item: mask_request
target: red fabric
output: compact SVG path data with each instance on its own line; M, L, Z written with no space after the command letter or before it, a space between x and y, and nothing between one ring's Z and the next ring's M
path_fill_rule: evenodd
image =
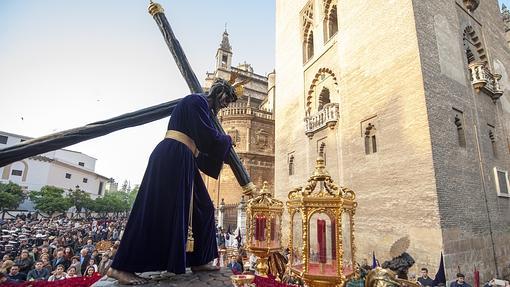
M319 219L317 219L317 234L319 258L319 262L322 263L326 263L326 229L325 231L326 224L325 220Z
M275 233L276 225L276 220L277 219L273 218L271 220L271 225L270 240L273 241L275 240L276 232Z
M260 237L260 241L264 241L266 240L265 235L266 222L266 218L264 217L261 218L260 230L260 234L259 232Z
M255 240L257 240L258 241L260 237L260 219L261 218L257 217L255 219Z
M92 277L79 277L50 282L46 281L29 281L17 283L4 283L0 285L3 287L45 287L49 286L54 287L54 286L61 287L88 287L92 285L103 277L98 273L94 273Z
M474 271L474 287L480 287L480 276L479 272L476 268L475 266Z
M335 219L333 219L331 224L331 228L332 248L332 259L335 260L336 260L336 223Z
M276 281L274 277L270 276L266 278L265 277L255 276L255 280L252 282L258 287L289 287L294 285L289 285L279 282Z

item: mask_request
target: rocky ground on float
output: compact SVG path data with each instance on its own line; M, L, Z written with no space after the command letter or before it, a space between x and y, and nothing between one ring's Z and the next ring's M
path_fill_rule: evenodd
M228 286L233 286L230 276L234 274L227 268L223 268L218 272L207 272L193 273L189 270L184 274L176 275L172 273L149 272L140 274L142 277L151 279L148 283L140 286L149 286L172 287L174 286L185 287ZM131 286L133 285L121 285L116 280L105 276L95 283L92 287L110 287Z

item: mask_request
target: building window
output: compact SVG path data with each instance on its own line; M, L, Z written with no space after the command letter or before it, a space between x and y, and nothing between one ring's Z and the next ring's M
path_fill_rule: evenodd
M6 136L0 135L0 144L7 144L8 137Z
M18 176L22 176L22 170L12 170L11 175Z
M485 62L487 61L487 57L481 40L472 26L467 26L464 31L463 36L463 43L465 54L468 64L476 61Z
M84 167L85 163L83 162L79 162L78 165Z
M495 179L497 195L500 196L506 197L510 197L509 190L510 190L510 186L508 176L508 171L499 169L495 167L494 170Z
M289 157L288 166L288 171L289 175L294 175L294 155L292 155Z
M103 184L102 180L99 184L98 195L102 195L103 189L104 182Z
M222 55L222 67L227 67L228 56L226 55Z
M336 1L330 0L324 0L324 18L323 23L324 41L325 43L330 39L336 34L338 30L337 7L336 3L333 3Z
M302 37L303 49L303 63L305 63L313 57L314 51L314 47L313 49L314 44L313 31L312 26L313 28L313 1L310 1L301 12Z
M489 126L489 131L488 135L491 142L492 152L494 158L497 158L497 151L496 136L494 131L494 127L490 125Z
M83 178L83 183L87 183L88 181L88 179L87 178Z
M326 163L326 144L323 142L322 142L319 147L319 151L318 152L319 156L323 158L324 160L325 165Z
M370 154L375 153L377 152L376 131L375 127L373 124L369 123L365 130L364 136L365 148L365 154Z
M66 179L71 179L71 174L70 173L66 173L65 176Z
M461 112L456 113L456 114L454 118L454 123L456 127L458 141L458 145L463 148L467 147L466 146L466 140L463 121L463 116Z
M323 88L318 99L318 109L319 111L323 109L324 105L330 103L330 92L328 88L324 87Z

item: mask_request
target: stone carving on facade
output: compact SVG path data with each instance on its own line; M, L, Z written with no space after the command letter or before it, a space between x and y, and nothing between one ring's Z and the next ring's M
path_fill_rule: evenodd
M269 148L269 133L263 129L259 129L256 133L255 138L255 143L257 147L258 150L263 151L264 151Z
M474 12L479 5L480 4L480 0L463 0L463 1L465 8L471 12Z
M228 135L232 138L232 142L235 144L239 144L240 142L240 134L238 130L234 127L231 127L227 132Z

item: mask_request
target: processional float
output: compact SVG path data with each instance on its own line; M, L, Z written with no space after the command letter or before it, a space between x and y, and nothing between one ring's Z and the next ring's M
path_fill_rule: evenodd
M0 167L5 166L11 163L33 156L72 145L84 141L105 135L115 131L148 123L169 116L180 100L180 99L172 101L115 117L105 120L96 122L80 127L25 141L16 145L0 150ZM148 9L159 27L180 71L187 83L189 88L192 93L203 93L203 90L184 53L183 49L175 36L160 4L154 3L151 1ZM250 177L235 151L233 147L231 147L226 160L229 164L238 182L242 186L244 195L252 195L255 190L255 186L252 182ZM211 110L211 117L218 131L224 134L225 133L215 114Z

